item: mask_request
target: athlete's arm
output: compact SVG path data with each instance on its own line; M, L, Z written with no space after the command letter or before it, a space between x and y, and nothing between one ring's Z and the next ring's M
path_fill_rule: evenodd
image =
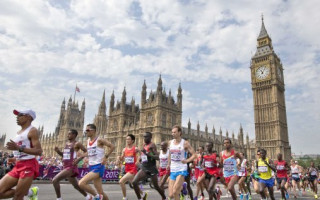
M180 161L184 164L186 164L193 161L195 158L196 160L196 156L197 156L194 150L188 141L185 141L184 144L185 151L186 149L191 155L188 159Z
M269 164L268 161L267 163L265 159L265 164L275 172L276 172L276 168L274 167L273 162L270 158L269 160Z
M168 163L166 169L166 170L170 170L171 160L171 156L170 147L171 141L169 141L168 145L169 143L167 151L169 151L168 156Z
M27 154L34 155L40 155L42 154L42 150L38 135L38 132L36 128L32 128L29 132L28 134L28 138L31 142L33 146L32 148L22 148L17 144L13 141L11 139L6 145L6 147L10 150L19 150Z
M78 142L76 143L74 148L77 153L77 160L76 158L73 162L73 165L77 165L84 157L86 157L87 150L83 145L82 143ZM84 153L80 154L79 150L81 149Z
M63 154L58 147L55 147L54 149L56 153L62 157L63 155Z
M108 152L105 156L105 158L108 158L113 151L114 151L115 147L113 144L108 141L104 139L99 139L98 143L99 142L101 144L103 145L101 146L105 146L109 147L109 151Z
M153 142L150 146L150 152L148 153L146 152L145 154L150 157L156 160L159 160L159 152L158 154L156 146Z

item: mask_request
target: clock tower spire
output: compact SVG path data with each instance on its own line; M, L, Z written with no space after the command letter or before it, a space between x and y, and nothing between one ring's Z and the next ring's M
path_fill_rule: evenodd
M276 160L278 153L282 153L285 160L289 160L291 157L291 148L289 144L286 110L285 99L285 90L283 74L283 67L280 59L273 50L272 41L267 32L264 22L263 15L262 17L262 23L259 35L257 39L257 49L255 54L251 59L251 77L254 105L255 132L256 140L256 148L263 148L268 151L268 156Z

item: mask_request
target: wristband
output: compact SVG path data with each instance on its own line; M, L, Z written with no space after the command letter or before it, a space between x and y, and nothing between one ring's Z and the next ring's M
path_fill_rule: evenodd
M19 152L23 152L25 148L26 147L20 146L18 150Z

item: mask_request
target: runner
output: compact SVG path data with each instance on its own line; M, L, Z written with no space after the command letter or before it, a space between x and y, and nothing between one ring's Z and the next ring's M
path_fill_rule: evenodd
M234 186L237 183L238 179L238 175L237 177L238 172L237 167L237 163L236 158L237 158L241 159L240 155L232 148L232 144L230 139L229 138L225 138L223 142L224 142L224 144L225 150L221 152L221 163L223 166L223 176L224 180L223 180L227 188L231 195L233 200L237 200L237 197Z
M188 170L187 163L192 162L196 157L194 150L189 143L189 142L181 138L182 132L182 130L180 126L175 125L174 127L173 125L172 132L173 140L170 141L169 147L170 153L169 151L169 156L167 169L170 169L169 192L169 196L170 198L175 200L179 200L179 195L180 193L186 176L188 176ZM187 160L187 153L188 151L191 155Z
M206 145L206 152L202 157L202 158L201 162L204 169L204 174L202 175L205 179L205 185L209 196L209 200L213 200L213 198L217 199L217 197L215 191L215 186L217 179L219 176L220 169L219 166L220 158L219 160L219 155L216 154L216 152L213 152L213 142L207 142Z
M204 195L203 190L205 186L204 180L205 180L204 176L202 179L202 175L204 174L204 171L201 165L201 160L204 152L204 148L203 146L199 146L198 149L198 153L196 159L194 160L195 172L195 176L197 181L196 186L197 187L196 191L196 195L194 199L197 200L204 200ZM201 196L199 196L199 195L201 191Z
M22 200L26 194L32 200L38 200L37 193L38 195L38 187L34 187L29 189L31 185L33 180L39 175L39 166L38 162L35 157L42 154L42 150L38 135L38 130L31 125L32 121L36 119L36 114L33 110L28 110L22 111L14 110L13 112L17 117L17 123L21 128L21 130L17 132L17 135L14 140L7 141L6 148L9 150L13 150L14 157L17 160L15 165L12 170L3 177L0 181L0 199L12 198L15 200ZM16 186L15 190L12 188Z
M289 195L285 187L285 185L287 181L288 177L287 174L290 169L290 168L285 160L282 159L282 155L280 152L277 156L278 160L274 162L277 170L276 179L277 183L277 187L278 191L280 188L281 190L282 199L289 199Z
M137 161L137 154L139 151L135 146L134 144L135 140L135 136L131 134L128 134L126 138L126 147L123 149L121 157L119 158L119 162L124 162L125 168L125 175L120 179L119 183L121 187L123 195L123 200L127 200L126 193L126 182L128 182L132 183L134 177L137 173L137 165L136 167ZM142 192L140 189L140 193L142 194Z
M315 162L311 162L311 165L309 169L309 179L311 187L312 191L313 189L315 199L318 199L317 192L317 185L319 174L317 167L316 169L314 163Z
M57 146L56 148L55 146L55 150L63 159L63 170L56 175L53 180L53 185L56 193L57 199L58 200L62 200L61 196L60 185L60 181L64 179L68 179L68 181L72 184L75 189L79 191L82 195L86 197L86 199L90 199L90 195L87 195L87 193L79 187L78 182L76 177L77 177L79 173L77 165L79 161L83 159L83 157L81 157L77 158L77 152L81 149L84 153L88 151L86 149L82 144L82 143L76 141L76 136L77 138L78 133L76 130L72 129L68 131L68 141L62 153Z
M96 136L96 126L93 124L88 124L85 131L88 138L87 144L87 148L88 152L87 153L89 160L89 173L84 176L79 182L80 188L94 196L94 200L108 200L108 196L103 192L102 185L102 178L104 174L105 168L105 164L107 159L114 149L114 145L104 139L100 138ZM96 191L88 184L92 180ZM109 152L105 155L105 146L109 147Z
M191 180L192 174L192 170L190 165L192 165L193 161L189 162L188 161L187 166L188 176L185 177L185 182L183 184L182 192L182 196L181 200L183 200L186 195L188 194L191 200L194 199L193 196L193 191L191 187ZM191 156L192 156L188 151L187 155L187 159Z
M169 154L168 147L168 143L166 142L161 142L160 147L161 149L159 157L159 170L160 182L160 186L164 191L169 187L165 186L165 185L169 176L170 176L170 171L167 171L168 159Z
M276 171L276 169L273 165L273 164L272 160L266 157L267 152L263 149L260 150L261 157L258 161L257 163L257 167L259 174L259 186L260 192L259 192L262 198L263 199L267 199L266 195L265 194L265 189L267 186L269 193L269 195L272 200L275 200L273 188L274 184L274 179L272 178L272 174L271 170L274 171Z
M141 164L141 168L137 174L136 174L132 183L138 200L142 200L141 195L139 187L139 182L147 177L150 177L152 181L154 188L158 191L162 198L162 200L165 200L166 198L164 191L159 185L158 182L158 171L156 165L156 160L159 160L159 155L155 144L151 142L152 137L152 133L150 132L145 132L143 136L144 138L144 146L142 150L140 152ZM145 200L147 198L147 194L146 193L143 199Z
M240 152L240 156L242 161L241 163L240 159L237 159L238 163L237 163L239 172L238 170L239 181L238 182L240 192L241 190L240 199L242 200L244 198L244 194L247 196L245 196L247 200L249 199L250 194L248 190L245 182L247 178L247 159L245 159L244 153Z
M299 192L299 195L301 198L302 194L301 188L299 182L300 184L300 174L302 171L302 167L297 164L298 163L293 160L291 160L291 172L292 182L294 197L297 198L296 188L298 188Z

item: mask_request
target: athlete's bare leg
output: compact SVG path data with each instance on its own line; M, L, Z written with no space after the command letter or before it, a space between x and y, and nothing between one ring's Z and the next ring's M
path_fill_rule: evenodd
M169 196L171 199L178 200L180 199L179 195L181 191L182 187L182 185L185 180L184 176L180 175L178 176L177 176L176 180L174 180L170 179L169 182Z

